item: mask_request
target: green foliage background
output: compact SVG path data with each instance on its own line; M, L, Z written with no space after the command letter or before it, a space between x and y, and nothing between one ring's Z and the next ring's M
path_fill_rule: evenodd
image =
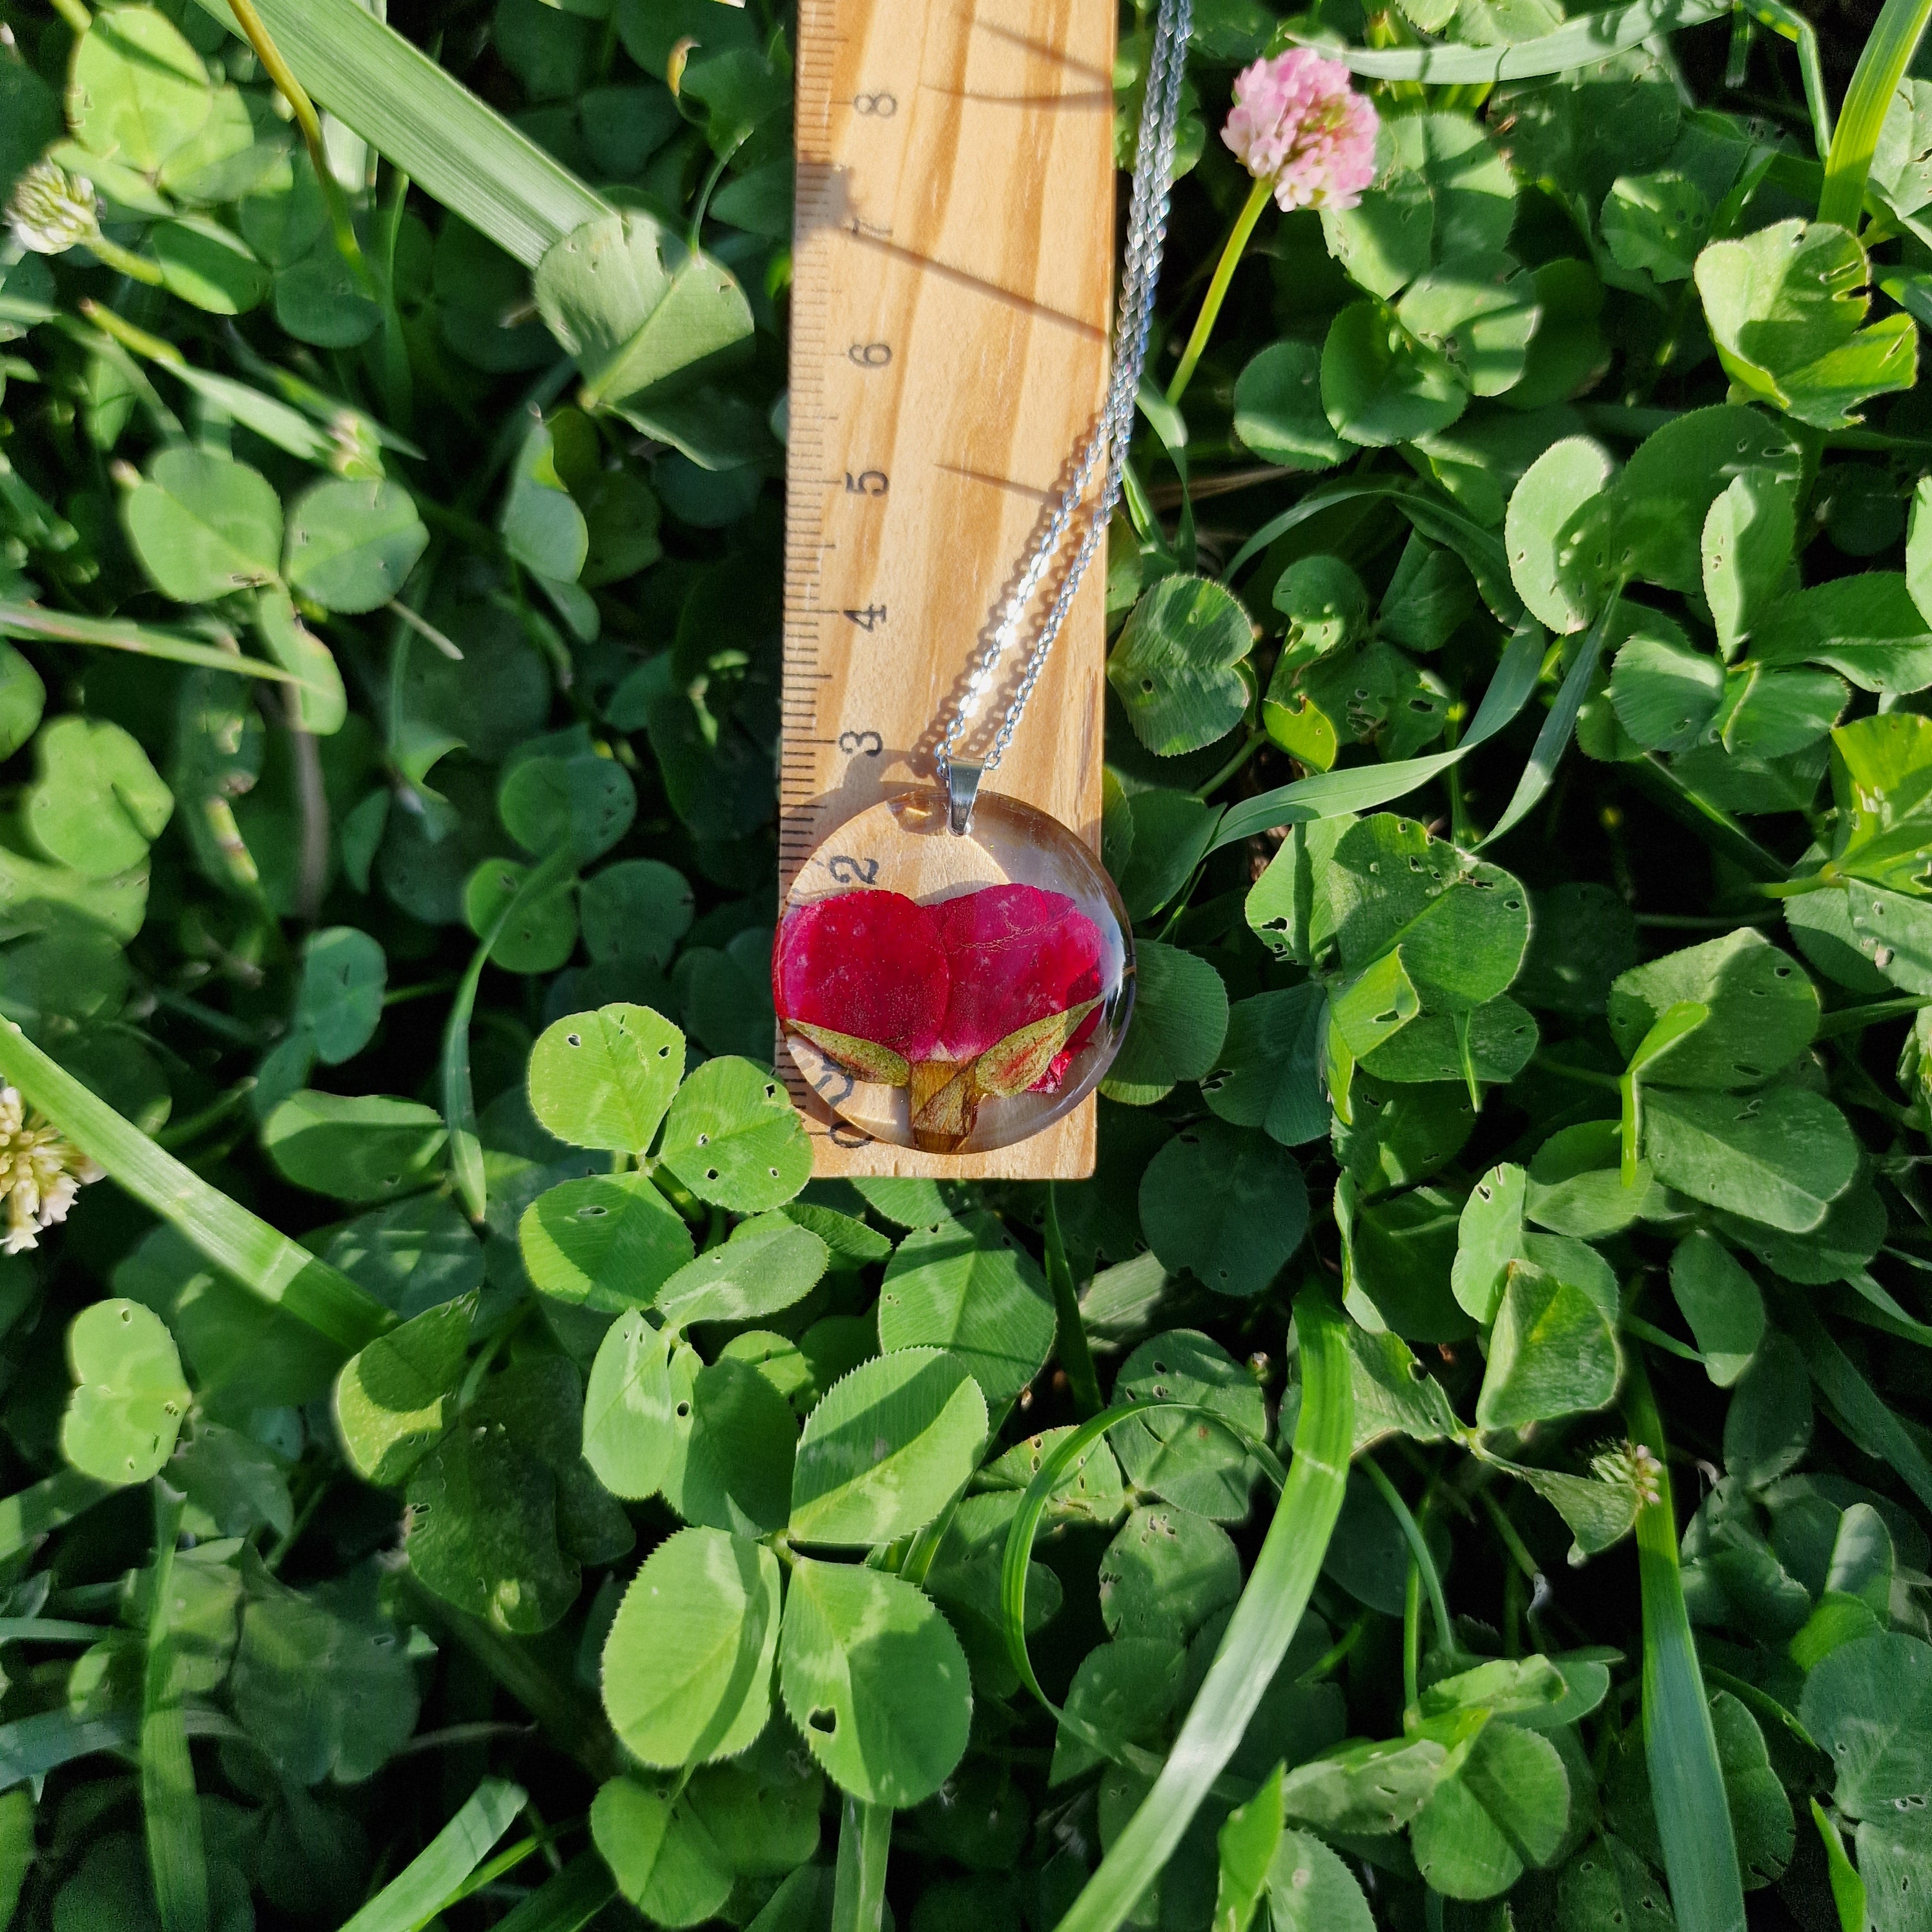
M320 154L222 8L0 3L0 1135L11 1230L0 1282L0 1924L54 1931L754 1926L758 1932L1246 1932L1924 1928L1932 1889L1928 1136L1932 1087L1932 418L1916 385L1918 322L1932 318L1932 83L1907 71L1925 10L1892 0L1842 99L1802 17L1774 4L1621 9L1567 26L1554 0L1334 0L1288 21L1252 0L1197 6L1156 376L1168 378L1248 180L1216 136L1235 70L1303 34L1345 50L1384 118L1377 181L1354 210L1264 215L1190 385L1148 406L1112 542L1106 860L1136 925L1138 1001L1100 1102L1099 1172L1078 1186L821 1182L770 1062L792 22L766 0L399 4L392 32L344 0L267 0L267 30L326 100ZM1149 22L1126 14L1117 80L1126 159Z

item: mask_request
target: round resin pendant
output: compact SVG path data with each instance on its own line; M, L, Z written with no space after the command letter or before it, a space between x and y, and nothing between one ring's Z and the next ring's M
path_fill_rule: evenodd
M1133 993L1132 933L1112 884L1094 856L1064 825L1031 806L989 793L980 796L967 833L950 832L945 799L934 790L884 800L838 828L802 866L776 928L773 957L774 1002L791 1054L808 1082L836 1113L875 1139L924 1151L964 1155L1024 1140L1066 1114L1096 1085L1124 1037Z

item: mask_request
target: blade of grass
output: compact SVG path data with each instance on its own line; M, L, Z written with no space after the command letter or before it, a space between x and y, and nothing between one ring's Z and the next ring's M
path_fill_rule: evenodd
M568 1753L599 1783L622 1773L627 1762L594 1693L586 1693L574 1678L574 1652L547 1637L513 1639L432 1594L406 1571L401 1578L412 1618L462 1648L526 1711L558 1748Z
M1480 525L1439 496L1413 484L1376 481L1334 486L1305 497L1262 525L1241 547L1221 577L1231 586L1244 566L1292 529L1341 502L1376 497L1395 502L1426 536L1440 542L1452 542L1468 563L1486 599L1502 621L1515 624L1523 608L1509 575L1508 558L1499 534Z
M225 375L202 370L188 361L176 346L135 326L92 298L82 298L77 308L94 330L74 326L70 332L85 346L94 350L115 346L165 368L185 386L290 454L320 466L327 467L337 452L334 440L322 426L292 405Z
M1832 1336L1815 1313L1794 1297L1785 1302L1784 1312L1792 1334L1803 1350L1812 1379L1855 1444L1890 1466L1928 1508L1932 1508L1932 1461Z
M1731 0L1636 0L1636 4L1582 15L1552 32L1532 39L1492 47L1456 45L1391 50L1341 48L1294 34L1292 38L1344 62L1357 74L1380 79L1423 81L1436 84L1491 82L1556 74L1601 61L1662 34L1717 20L1731 11Z
M1880 1330L1923 1347L1932 1347L1932 1327L1912 1317L1868 1270L1862 1270L1846 1284L1851 1294L1840 1292L1833 1295L1831 1304L1842 1317Z
M1042 1462L1021 1499L1003 1553L1000 1585L1002 1627L1008 1651L1027 1689L1061 1727L1097 1754L1150 1780L1160 1774L1163 1760L1153 1751L1111 1737L1048 1699L1034 1671L1026 1638L1026 1591L1029 1562L1046 1508L1061 1479L1092 1444L1124 1422L1156 1412L1198 1418L1240 1436L1278 1495L1287 1482L1287 1472L1267 1444L1235 1428L1222 1417L1195 1402L1147 1397L1116 1404L1072 1429ZM1238 1803L1245 1793L1216 1784L1214 1792Z
M1161 394L1152 380L1142 380L1136 401L1141 414L1152 428L1176 472L1180 493L1178 520L1172 552L1181 568L1192 571L1196 560L1196 523L1190 488L1186 425L1180 410Z
M0 1023L0 1075L129 1192L178 1229L196 1248L246 1288L352 1352L394 1324L396 1318L382 1304L330 1265L242 1207L168 1154L32 1043L15 1023Z
M421 51L352 0L256 0L254 10L297 79L310 93L430 195L526 266L533 266L550 246L581 224L613 212L608 203ZM205 12L232 28L228 0L199 0Z
M1454 1653L1453 1625L1438 1568L1421 1527L1392 1482L1371 1457L1364 1457L1361 1466L1393 1514L1411 1550L1413 1574L1419 1587L1426 1587L1436 1633L1436 1652L1444 1654Z
M1494 843L1521 821L1546 793L1573 735L1574 727L1604 646L1621 593L1620 586L1606 598L1604 610L1579 649L1535 741L1530 756L1504 814L1477 848Z
M40 1778L82 1757L110 1752L133 1760L139 1752L142 1712L132 1702L86 1718L65 1708L58 1708L0 1725L0 1791L30 1778ZM224 1714L203 1708L184 1708L182 1715L186 1736L234 1742L245 1738L239 1726Z
M1828 158L1834 134L1833 119L1824 80L1820 47L1815 28L1808 18L1778 0L1747 0L1736 18L1754 17L1796 46L1806 104L1813 123L1815 147L1821 161Z
M1123 1422L1156 1412L1200 1416L1231 1433L1240 1433L1222 1417L1194 1402L1148 1397L1120 1402L1077 1426L1058 1442L1035 1473L1013 1517L1003 1552L1000 1584L1002 1628L1010 1656L1025 1686L1042 1706L1064 1722L1070 1720L1047 1696L1036 1675L1027 1642L1025 1617L1028 1568L1045 1509L1063 1477L1090 1445ZM1246 1445L1279 1493L1286 1485L1288 1474L1265 1444L1244 1436Z
M1735 818L1695 792L1663 762L1650 754L1618 764L1617 772L1697 835L1713 851L1764 883L1781 882L1787 878L1790 868L1756 842Z
M494 947L516 913L568 875L574 856L567 842L530 870L492 920L456 990L447 1019L441 1056L441 1082L452 1175L466 1210L473 1220L481 1224L487 1210L487 1184L478 1130L470 1059L470 1027L483 969Z
M146 1846L158 1913L164 1932L208 1932L211 1922L209 1887L199 1805L182 1705L172 1684L175 1647L171 1634L172 1572L186 1498L158 1478L153 1484L155 1555L150 1573L140 1740L140 1781Z
M520 1813L526 1801L524 1790L505 1780L485 1778L456 1814L418 1856L348 1921L340 1932L418 1932L441 1912Z
M0 1618L0 1644L14 1642L93 1643L119 1634L113 1628L77 1622L26 1617Z
M1820 1748L1798 1718L1787 1707L1759 1687L1714 1666L1706 1665L1704 1672L1707 1682L1715 1688L1727 1690L1748 1705L1760 1718L1779 1725L1807 1750L1816 1752Z
M1810 1801L1810 1814L1824 1847L1829 1884L1842 1932L1866 1932L1869 1923L1868 1892L1862 1878L1851 1863L1836 1826L1814 1796Z
M40 1778L79 1758L102 1752L131 1753L137 1745L140 1733L140 1712L130 1707L86 1718L60 1707L0 1725L0 1789L8 1788L27 1779Z
M1048 1183L1045 1248L1047 1274L1053 1291L1058 1315L1058 1352L1078 1413L1084 1419L1097 1413L1103 1405L1058 1219L1055 1183Z
M1241 546L1222 573L1222 581L1231 585L1245 565L1292 529L1334 507L1352 500L1396 495L1404 486L1369 483L1336 485L1312 492L1262 525Z
M1818 205L1818 218L1856 232L1860 222L1867 181L1884 120L1932 15L1932 0L1886 0L1860 55L1826 160L1824 182Z
M1633 1437L1657 1460L1655 1496L1639 1508L1636 1529L1643 1630L1642 1702L1644 1747L1672 1900L1680 1932L1746 1932L1743 1890L1731 1820L1709 1708L1681 1583L1676 1525L1661 1421L1641 1359L1633 1352L1624 1408Z
M892 1812L890 1805L863 1802L848 1796L842 1802L830 1932L878 1932L882 1922L886 1876L892 1826Z
M580 1820L562 1826L532 1832L499 1851L474 1868L445 1900L445 1911L492 1885L531 1857L552 1846L560 1837L581 1828L588 1820Z
M49 610L33 603L0 602L0 635L105 648L274 682L292 684L300 682L287 671L260 659L178 636L172 632L123 621L88 618Z
M1298 1628L1341 1508L1354 1434L1354 1408L1350 1361L1338 1312L1321 1288L1304 1289L1295 1304L1304 1392L1288 1474L1269 1529L1206 1677L1154 1785L1059 1925L1057 1932L1117 1932L1167 1862L1244 1733Z
M580 1932L616 1897L614 1880L601 1856L592 1851L578 1856L514 1908L495 1928L495 1932Z
M62 1468L24 1490L0 1500L0 1562L8 1561L118 1490L71 1468Z
M378 446L421 462L427 460L422 448L358 406L260 356L230 321L223 331L226 346L240 366L259 382L326 427L338 430L346 436L370 441Z
M1210 852L1276 826L1368 811L1393 802L1440 775L1501 730L1520 713L1538 684L1545 645L1544 633L1527 616L1520 622L1466 735L1452 750L1389 764L1370 764L1314 775L1231 806L1215 832Z

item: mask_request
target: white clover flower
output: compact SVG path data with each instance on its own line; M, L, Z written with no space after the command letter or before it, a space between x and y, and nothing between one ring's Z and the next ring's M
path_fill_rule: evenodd
M38 1115L28 1115L20 1094L10 1085L0 1086L0 1192L4 1192L6 1224L0 1252L10 1256L36 1247L40 1232L64 1220L80 1186L103 1178L104 1169L68 1142L62 1131Z
M98 230L98 204L93 184L44 159L32 165L20 177L8 206L7 216L14 237L22 248L32 253L57 256L88 238Z
M1600 1480L1631 1490L1640 1508L1653 1506L1661 1499L1664 1466L1647 1445L1632 1441L1608 1447L1592 1458L1592 1469Z

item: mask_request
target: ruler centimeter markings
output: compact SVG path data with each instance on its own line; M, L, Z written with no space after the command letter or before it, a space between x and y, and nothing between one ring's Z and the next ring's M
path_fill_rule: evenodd
M1104 387L1113 274L1112 0L800 0L796 83L797 176L789 398L779 835L781 893L833 828L886 796L932 776L949 701L1072 452L1091 428ZM1097 567L1084 585L1010 752L989 785L1049 812L1100 846L1105 594ZM1076 1178L1092 1168L1094 1102L1035 1138L986 1156L938 1157L875 1143L832 1117L779 1049L779 1067L813 1136L817 1173Z

